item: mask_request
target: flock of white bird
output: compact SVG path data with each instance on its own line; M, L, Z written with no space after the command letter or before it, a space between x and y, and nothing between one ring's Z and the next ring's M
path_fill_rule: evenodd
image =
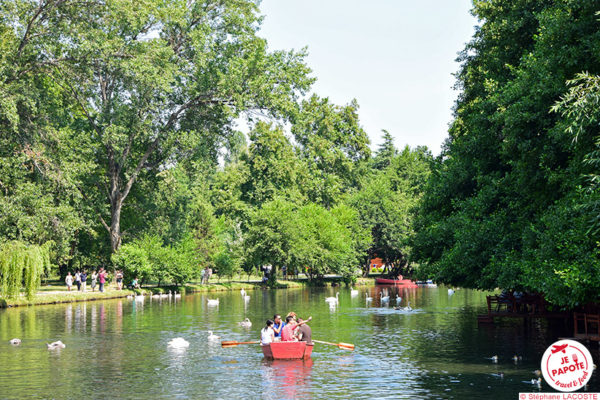
M394 309L404 311L413 311L412 307L410 306L410 302L407 302L407 306L403 307L400 307L401 302L402 298L398 293L394 299L396 306ZM383 305L390 305L390 297L387 287L380 292L380 303L383 307ZM335 297L329 297L325 298L325 302L328 303L331 309L335 309L339 303L339 292L337 292ZM355 297L359 295L359 291L351 287L351 297ZM368 305L373 301L373 297L366 294L365 300Z

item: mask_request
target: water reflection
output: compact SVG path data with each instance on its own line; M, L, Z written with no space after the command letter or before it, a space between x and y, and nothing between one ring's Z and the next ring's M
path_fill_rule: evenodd
M402 308L411 305L412 311L397 310L380 302L382 287L359 288L358 296L353 296L349 288L315 288L300 290L252 291L249 303L237 292L211 294L210 298L220 300L219 307L209 307L206 295L187 295L179 299L119 300L0 310L0 385L3 389L2 398L74 398L73 381L87 383L78 388L77 396L117 398L246 398L252 396L277 399L288 398L378 398L476 398L486 395L499 399L512 399L520 391L550 390L544 383L540 389L530 383L547 346L559 336L567 334L563 322L506 320L493 325L477 325L476 315L486 309L485 293L459 289L450 297L446 288L406 289L387 287L391 302L400 295ZM352 353L334 346L316 344L310 361L264 361L259 346L251 344L222 349L219 340L257 341L264 321L277 313L285 315L292 309L303 317L312 316L313 338L326 341L353 343L357 349ZM166 344L175 337L184 337L191 344L185 352L171 351ZM61 352L48 352L45 343L60 339L68 346ZM339 292L339 304L332 310L324 300ZM588 387L589 392L600 390L596 372ZM15 336L24 340L21 346L13 347L7 342ZM249 330L238 325L245 317L254 322ZM597 363L599 351L596 345L589 345ZM207 340L208 330L221 338L216 341ZM516 364L511 358L516 354L523 357ZM490 359L493 355L499 356L496 364ZM366 297L373 297L371 304L366 302Z
M264 384L263 393L267 398L286 398L290 399L301 398L310 399L311 386L311 375L313 363L313 359L303 360L262 360L263 386Z

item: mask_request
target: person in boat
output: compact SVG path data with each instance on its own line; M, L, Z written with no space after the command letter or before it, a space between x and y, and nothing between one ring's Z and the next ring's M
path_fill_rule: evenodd
M274 332L274 341L280 341L281 339L281 332L284 327L285 327L285 324L286 323L282 322L281 316L279 314L275 314L273 319L274 323L272 328Z
M266 321L266 325L261 331L261 345L268 345L274 341L275 339L273 327L274 323L274 321L270 319Z
M281 335L281 341L298 341L296 335L300 327L310 321L313 317L309 317L307 320L303 320L298 323L291 314L286 317L286 322L285 326L282 330Z
M302 318L298 318L298 323L297 336L299 341L303 341L308 343L306 344L312 344L312 340L311 339L312 335L312 331L309 325ZM310 317L309 320L311 319Z
M289 341L296 341L298 340L295 335L297 327L297 324L293 316L289 315L286 318L286 320L285 325L281 331L281 340L282 342Z

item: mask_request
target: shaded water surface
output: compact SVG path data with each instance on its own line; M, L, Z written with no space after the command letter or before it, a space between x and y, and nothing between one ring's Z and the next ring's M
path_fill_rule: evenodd
M487 396L498 399L516 399L518 392L552 390L544 383L540 388L530 383L546 347L564 333L562 324L552 328L544 320L525 324L519 321L505 321L492 326L478 326L476 315L485 311L485 293L459 289L452 297L445 288L423 288L400 292L392 286L389 290L394 306L396 293L401 295L401 306L411 305L413 311L398 311L379 303L381 287L359 288L359 296L351 297L350 289L340 288L339 306L331 309L323 299L335 295L336 289L302 289L267 291L249 291L250 299L246 304L238 292L185 296L181 299L116 300L0 310L0 399L42 398L70 399L83 398L209 398L213 399L250 398L280 399L353 398L461 399ZM207 342L208 331L212 331L223 340L257 340L264 321L276 312L284 314L292 310L305 318L310 316L314 339L355 344L357 349L352 353L333 346L317 344L309 361L265 361L257 344L221 349L219 342ZM185 338L191 345L185 350L171 350L166 344L175 337ZM45 342L63 340L66 349L48 351ZM587 390L600 391L599 381L595 373ZM250 329L237 326L246 316L254 323ZM217 298L221 301L217 307L207 305L207 298ZM24 341L17 348L7 341L16 337ZM598 363L598 346L590 345L590 350ZM516 363L511 360L514 354L523 358ZM490 359L494 354L500 359L496 364ZM373 297L372 303L366 303L366 296Z

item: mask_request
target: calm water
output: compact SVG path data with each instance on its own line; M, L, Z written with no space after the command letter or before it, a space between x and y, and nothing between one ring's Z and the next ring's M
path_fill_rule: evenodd
M476 316L485 310L485 293L460 290L450 297L444 288L424 288L401 292L403 307L409 300L414 312L397 311L379 304L379 287L359 289L359 296L351 297L349 289L340 288L340 306L332 310L324 301L324 297L336 295L334 289L303 289L249 292L251 298L246 307L238 292L188 296L178 300L119 300L0 310L0 399L42 398L70 399L83 398L263 398L267 399L360 398L461 399L488 396L499 399L515 399L520 391L552 391L544 383L540 389L530 383L544 351L562 332L544 322L535 322L529 325L514 321L478 328ZM354 353L331 346L315 344L312 361L265 361L257 344L222 349L219 343L206 342L209 329L225 340L257 340L264 321L276 312L286 314L290 309L305 317L312 316L313 339L356 344ZM167 347L167 341L180 336L191 342L187 350L175 351ZM44 343L62 339L66 349L49 351ZM600 391L599 381L595 373L587 390ZM247 316L254 323L251 329L237 326ZM207 298L220 298L219 307L207 307ZM23 339L22 346L14 347L7 342L14 337ZM598 362L598 346L590 345L590 350ZM511 359L516 353L524 359L515 364ZM367 293L375 299L368 307L365 301ZM488 358L498 354L499 361L496 365Z

